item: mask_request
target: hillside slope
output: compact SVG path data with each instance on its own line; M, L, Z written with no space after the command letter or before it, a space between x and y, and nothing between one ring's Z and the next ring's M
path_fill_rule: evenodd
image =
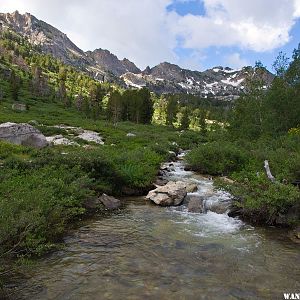
M238 98L245 88L245 80L249 74L254 70L250 67L246 67L236 70L226 67L216 67L202 72L183 69L174 64L164 62L152 68L148 67L142 71L132 62L125 58L121 60L116 56L107 50L100 49L84 52L77 46L63 33L54 27L40 20L28 13L22 15L17 11L11 14L0 14L0 29L9 28L26 38L30 43L39 47L45 53L49 54L78 69L87 73L94 78L100 81L113 82L125 87L131 87L138 88L145 87L154 92L160 94L170 93L181 94L191 94L200 96L204 98L211 98L229 101ZM265 70L265 76L266 87L270 85L274 77L271 73Z

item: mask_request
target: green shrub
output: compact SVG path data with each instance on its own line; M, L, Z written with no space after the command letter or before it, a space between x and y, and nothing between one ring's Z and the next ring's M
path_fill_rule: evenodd
M40 130L45 136L49 136L60 135L66 136L68 134L66 130L62 128L50 126L36 126L36 128Z
M31 163L17 162L10 163L10 167L17 166L22 169L24 164L30 168L37 169L49 165L58 167L63 166L69 168L79 167L81 171L94 180L93 183L93 189L100 193L107 192L117 194L121 192L123 186L142 188L148 187L155 178L160 163L166 158L168 154L162 155L147 147L143 148L140 147L132 149L106 146L103 146L88 150L76 147L67 149L68 153L62 156L61 151L55 151L51 149L47 149L39 152Z
M27 157L28 155L29 154L34 152L34 150L30 149L30 148L17 145L16 145L2 141L0 141L0 160L2 159L6 159L10 157Z
M151 150L146 148L147 149L138 149L124 154L116 158L114 162L115 167L117 172L124 181L125 185L130 187L137 188L144 188L149 186L156 176L159 165L163 159L163 157Z
M206 141L206 137L202 135L201 134L201 133L195 131L185 130L186 131L178 132L178 136L176 140L176 141L180 148L187 150L191 149L195 147L201 143Z
M271 225L276 225L282 216L286 216L282 225L290 225L300 222L300 214L296 218L296 214L290 217L288 214L291 208L295 210L300 207L300 192L298 188L292 185L279 183L273 183L263 174L258 177L256 173L249 176L241 181L234 184L230 184L222 182L216 182L217 186L225 189L234 195L239 201L235 204L242 208L244 216L253 222L270 224Z
M19 172L2 169L1 173L8 173L0 183L0 242L1 252L6 251L11 251L11 254L16 253L20 253L20 250L28 254L41 254L44 250L48 250L61 236L69 222L83 213L82 203L92 192L89 187L91 183L90 179L77 167L71 168L67 168L63 166L57 167L50 166L34 170L19 171Z
M232 172L240 170L249 162L248 153L244 150L231 143L227 142L212 142L205 144L201 145L189 152L186 158L188 163L194 170L204 174L217 175L226 175Z

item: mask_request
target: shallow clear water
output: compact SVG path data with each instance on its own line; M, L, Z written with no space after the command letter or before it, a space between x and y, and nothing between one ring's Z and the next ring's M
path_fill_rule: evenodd
M140 197L127 200L125 209L108 217L91 220L66 238L66 248L38 262L34 268L29 271L27 280L20 281L15 289L15 299L124 299L283 299L283 292L300 292L300 247L288 240L285 231L272 228L264 229L252 227L237 219L230 218L225 214L217 214L210 211L206 214L188 214L186 207L172 208L163 208L152 205ZM183 170L180 162L175 164L175 170L169 175L173 179L180 179L196 182L199 188L198 193L207 198L207 203L227 202L230 197L227 193L213 191L212 181Z

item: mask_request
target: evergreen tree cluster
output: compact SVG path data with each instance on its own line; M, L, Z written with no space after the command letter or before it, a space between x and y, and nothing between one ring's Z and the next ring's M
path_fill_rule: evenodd
M252 139L256 139L266 135L275 137L287 132L292 128L297 128L300 124L300 45L294 51L291 62L281 51L273 65L276 75L272 83L270 88L266 89L266 84L260 74L263 70L264 66L257 65L252 73L247 80L247 92L236 103L232 115L230 123L230 131L237 137L243 137Z
M106 118L115 123L119 121L128 121L147 124L151 123L153 112L153 106L151 94L146 88L139 90L129 90L123 91L120 87L107 83L101 83L95 80L86 73L77 70L71 66L66 65L61 61L49 55L43 54L38 47L34 47L26 40L12 31L4 31L0 33L0 63L7 67L10 72L9 80L12 99L16 102L21 100L19 96L22 89L27 89L32 93L32 97L43 98L43 100L60 102L67 108L75 107L87 117L95 119Z
M154 121L159 124L176 127L182 130L189 129L197 129L204 134L207 130L207 120L209 119L218 122L226 122L229 109L228 104L220 101L215 101L212 99L206 99L191 95L163 95L156 99L154 105L155 110L154 117Z
M153 112L154 111L152 98L150 93L148 89L144 88L138 90L127 90L122 93L116 90L111 93L108 100L107 107L107 118L115 124L120 121L130 121L136 123L146 124L150 124L152 120Z

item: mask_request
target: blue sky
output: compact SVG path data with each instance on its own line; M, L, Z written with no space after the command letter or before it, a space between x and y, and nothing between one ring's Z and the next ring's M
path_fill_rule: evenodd
M271 70L271 66L279 51L284 51L289 57L300 41L300 0L125 0L53 0L49 1L33 0L0 0L0 12L12 12L17 9L22 13L28 12L49 23L68 35L71 40L83 50L93 50L97 48L108 49L121 59L125 57L137 64L142 70L148 66L152 67L162 62L166 61L177 64L182 67L199 71L221 65L237 68L247 65L253 65L258 59Z
M290 40L282 46L266 51L254 51L236 46L222 47L223 46L216 47L214 46L203 49L203 54L204 58L201 63L204 69L219 65L221 66L227 64L226 57L238 53L242 59L251 65L254 65L256 61L261 61L268 69L272 70L272 65L277 56L280 51L286 53L288 57L291 57L294 49L297 48L300 41L300 20L299 18L295 20L295 24L290 28ZM175 1L167 7L167 10L171 12L175 12L181 16L192 15L201 16L205 16L206 14L205 6L203 1L195 0L189 1ZM193 49L189 49L181 47L177 47L175 50L178 56L183 57L190 57L191 53L193 53Z
M203 1L199 1L195 0L196 1L191 0L193 1L176 1L168 5L167 10L172 11L176 11L179 15L184 16L188 14L199 15L205 15L205 9Z

